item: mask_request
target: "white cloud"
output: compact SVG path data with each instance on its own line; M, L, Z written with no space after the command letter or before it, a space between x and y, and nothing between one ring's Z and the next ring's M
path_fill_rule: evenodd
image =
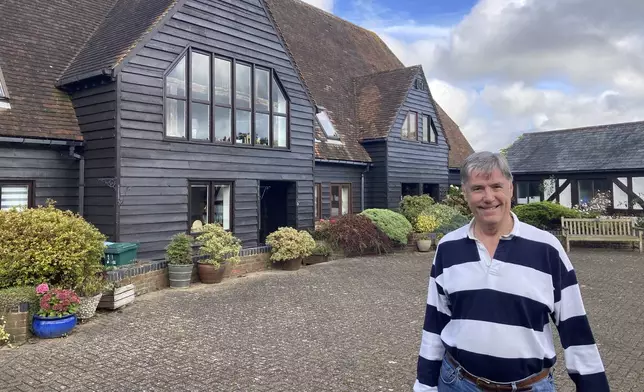
M640 0L616 0L612 3L601 0L482 0L455 26L441 26L397 17L393 12L376 8L371 0L359 0L358 5L372 12L365 12L360 24L377 32L406 65L422 64L435 98L461 127L475 149L498 149L506 146L525 131L556 129L615 122L644 120L644 28L640 21L644 11L644 2Z
M302 0L305 2L317 7L326 11L331 12L333 11L334 4L334 0Z

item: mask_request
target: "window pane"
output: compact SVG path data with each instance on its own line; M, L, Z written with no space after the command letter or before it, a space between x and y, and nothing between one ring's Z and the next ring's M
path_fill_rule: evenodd
M192 61L191 68L192 72L191 76L192 80L191 84L192 92L192 98L195 99L209 101L210 94L209 90L210 82L210 56L193 52L192 55Z
M269 91L270 75L268 71L260 69L256 69L255 80L255 109L258 111L263 111L268 112L270 108L270 100Z
M215 102L219 104L231 105L231 61L215 58Z
M633 177L632 180L632 191L639 197L643 199L644 199L644 177ZM634 200L633 209L640 210L642 210L642 206Z
M423 116L422 119L422 125L423 141L428 142L430 141L430 133L429 120L427 116Z
M236 112L236 123L235 127L236 131L236 142L240 144L251 144L251 112L238 110Z
M287 147L287 118L282 116L273 116L273 147Z
M166 136L172 137L185 138L186 134L186 108L185 101L178 100L170 98L166 98Z
M270 115L261 113L256 113L255 130L255 145L262 145L269 146L269 137Z
M412 140L417 140L417 133L418 127L417 114L415 113L410 113L409 128L408 138Z
M405 119L402 126L401 131L401 137L406 139L408 137L409 127L409 114L408 114Z
M579 196L579 205L590 202L593 196L593 180L578 180Z
M189 208L190 214L190 228L191 232L195 232L200 231L201 226L209 222L208 215L209 217L208 186L206 185L192 185L190 191L190 204Z
M273 80L273 92L272 96L273 102L273 112L280 114L286 114L287 110L287 103L283 93L279 86L275 80Z
M175 68L167 75L166 80L166 94L169 95L185 98L186 96L186 61L185 56L175 65Z
M251 68L248 66L240 64L236 64L236 73L235 78L236 86L236 102L237 108L244 108L251 109Z
M214 185L213 188L213 208L214 214L213 221L220 224L225 230L230 230L231 226L231 189L230 185Z
M220 142L231 142L232 128L231 109L227 108L215 107L215 141Z
M210 140L209 123L209 115L210 105L192 103L192 121L191 138L201 140Z
M337 132L332 123L326 111L321 112L316 114L317 119L324 132L327 137L332 138L338 138Z
M338 186L332 186L331 189L331 216L335 217L340 215L340 187Z
M7 210L14 207L21 208L27 208L29 203L29 187L25 185L7 185L0 187L0 209Z
M2 85L0 82L0 97L4 97L6 96Z
M613 184L613 204L615 209L629 209L628 202L628 195L620 188L617 185ZM616 179L619 181L626 187L628 186L627 178L622 177Z
M433 123L434 122L430 122L430 130L431 128L430 137L430 142L433 143L437 143L437 132Z
M343 185L342 188L342 214L344 215L349 213L350 199L350 187L347 185Z

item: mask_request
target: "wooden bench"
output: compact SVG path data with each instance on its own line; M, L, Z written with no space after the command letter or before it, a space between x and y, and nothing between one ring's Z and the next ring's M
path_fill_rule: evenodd
M562 234L566 241L566 246L567 252L570 252L570 241L590 241L613 242L629 242L638 243L640 254L643 249L642 231L636 228L632 219L573 219L561 217L562 229Z

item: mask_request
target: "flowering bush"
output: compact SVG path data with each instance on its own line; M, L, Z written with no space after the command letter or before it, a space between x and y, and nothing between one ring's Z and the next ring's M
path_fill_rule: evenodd
M335 219L327 220L321 219L315 223L315 229L311 234L315 240L328 240L330 235L329 230L331 224L335 223Z
M5 324L4 317L0 316L0 346L1 346L9 342L9 338L10 338L9 334L6 332L5 328Z
M331 224L329 230L331 244L336 248L341 248L347 256L358 255L362 255L368 253L388 253L392 248L391 239L376 227L376 226L370 219L363 215L344 215Z
M272 247L270 261L281 261L297 259L303 257L307 257L311 255L316 246L316 242L308 232L301 230L302 231L289 227L280 227L277 231L270 233L267 237L266 244Z
M241 249L241 241L231 233L227 231L220 225L216 223L204 225L199 235L196 240L202 244L200 249L201 255L207 255L209 258L200 263L210 264L218 268L222 262L226 262L232 265L238 263L240 259L239 253Z
M443 204L434 204L428 208L423 211L421 215L431 216L435 218L439 226L441 226L450 222L455 215L460 215L458 211L454 208Z
M411 223L403 215L391 210L383 209L368 209L359 214L366 216L375 224L377 228L388 236L391 240L401 244L407 244L409 235L413 230Z
M433 216L427 215L420 215L417 219L415 229L417 233L431 233L435 231L439 227L439 223L437 219Z
M611 192L607 191L608 192L598 192L589 202L574 206L573 205L573 209L579 211L582 217L587 218L595 218L606 214L608 207L610 207L612 200Z
M41 284L37 286L36 291L40 298L40 308L37 314L44 317L60 317L76 313L80 300L73 290L63 289L58 288L50 289L47 284Z

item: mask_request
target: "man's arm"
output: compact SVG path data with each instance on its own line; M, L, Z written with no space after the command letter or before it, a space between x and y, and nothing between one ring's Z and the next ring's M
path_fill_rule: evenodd
M559 332L561 343L564 349L565 364L570 377L574 382L578 392L609 392L609 387L603 364L587 317L575 271L563 248L559 246L558 253L559 267L554 269L558 274L553 273L555 301L553 320Z
M442 271L442 264L440 261L439 250L437 249L430 275L426 309L419 356L417 366L417 378L413 388L413 392L432 392L437 390L439 374L445 349L441 340L440 335L444 327L449 321L451 316L451 312L447 304L447 300L441 284L443 278Z

